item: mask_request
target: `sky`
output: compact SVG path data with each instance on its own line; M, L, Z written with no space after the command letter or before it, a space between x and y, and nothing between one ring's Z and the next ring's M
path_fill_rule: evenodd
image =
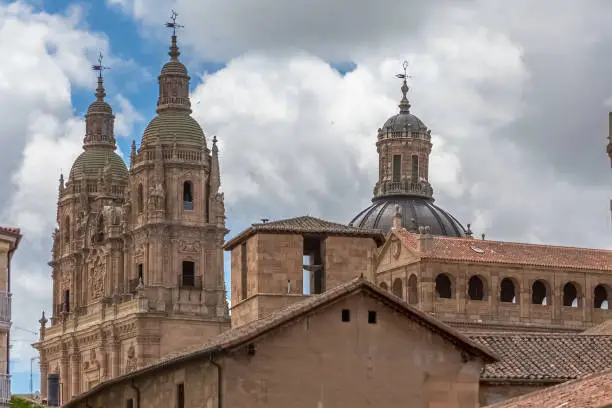
M31 357L41 311L51 309L50 255L60 173L67 175L82 146L85 110L94 99L95 75L90 69L100 51L104 54L106 97L116 113L116 133L120 152L128 152L133 139L138 145L145 126L154 116L157 93L157 75L167 56L170 33L164 27L172 7L179 13L181 58L190 71L193 114L205 131L209 148L213 134L219 139L222 185L225 195L229 238L262 218L279 219L307 214L345 223L369 204L378 172L375 142L378 128L396 112L401 93L397 77L404 60L409 61L411 110L432 130L434 146L430 163L430 178L437 204L488 239L612 249L610 206L612 172L605 152L608 111L612 109L612 76L608 67L612 50L611 2L600 0L581 3L570 0L434 0L426 2L345 0L288 2L284 0L97 0L93 1L37 0L12 2L0 0L0 171L0 225L20 227L24 237L12 265L13 318L12 355L13 392L29 392Z

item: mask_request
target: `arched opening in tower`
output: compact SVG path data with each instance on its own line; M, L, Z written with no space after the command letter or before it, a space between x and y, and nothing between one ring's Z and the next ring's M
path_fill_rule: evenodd
M447 274L441 274L436 277L435 282L435 289L437 294L439 298L444 298L448 299L452 298L452 285L451 280Z
M138 185L137 194L137 205L138 213L142 213L144 209L144 199L143 188L142 184L140 184Z
M192 261L182 261L181 287L195 287L195 263Z
M403 298L403 284L401 279L400 278L396 278L393 283L392 288L392 293L396 296L402 298Z
M509 278L503 278L500 284L500 301L507 303L516 303L516 288L514 282Z
M609 291L607 287L599 283L594 289L594 308L599 309L608 309L608 293Z
M65 217L64 226L64 235L65 243L69 243L70 241L70 230L71 232L70 217L68 216Z
M476 276L472 276L468 282L468 296L470 300L475 300L480 301L484 300L485 295L484 290L484 286L483 281L480 277Z
M418 295L417 278L414 274L412 275L411 275L408 281L408 300L409 304L417 304L418 302Z
M578 307L579 300L578 297L578 291L575 284L568 282L563 287L563 306L568 307Z
M184 210L193 210L193 195L192 182L190 181L185 181L183 184L183 206Z
M545 283L540 280L536 280L532 286L532 304L543 305L547 305L547 289Z

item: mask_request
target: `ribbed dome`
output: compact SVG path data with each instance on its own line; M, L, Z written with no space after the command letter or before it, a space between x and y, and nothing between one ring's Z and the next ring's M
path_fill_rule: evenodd
M395 131L403 131L407 127L411 130L416 131L414 130L426 131L427 129L426 125L417 117L410 113L400 113L389 118L385 123L382 129L384 131L390 128L390 130Z
M111 106L108 103L104 101L99 100L94 102L89 105L87 112L87 114L94 113L98 113L113 114Z
M418 197L412 197L406 196L400 197L386 198L375 200L372 205L361 212L353 219L349 225L369 229L379 229L386 233L390 231L392 226L392 220L395 213L395 206L399 205L402 216L402 221L403 227L409 230L415 231L421 226L429 226L432 234L453 237L462 237L466 235L466 232L462 225L451 215L439 207L433 204L433 199Z
M162 67L161 71L161 75L172 74L188 75L188 73L187 69L184 64L177 60L170 60Z
M165 144L173 143L176 136L176 142L182 144L205 145L205 138L203 130L195 119L185 112L173 112L169 111L158 115L149 123L144 132L142 140L143 145L149 143L153 144L157 136L161 142Z
M128 178L128 171L125 163L122 158L113 151L109 149L87 149L77 157L71 169L69 179L72 181L79 179L85 176L89 178L98 177L99 172L103 170L108 160L111 170L111 176L114 178Z

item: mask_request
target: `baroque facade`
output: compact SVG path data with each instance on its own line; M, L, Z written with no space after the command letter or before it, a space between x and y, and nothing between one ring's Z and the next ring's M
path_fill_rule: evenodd
M224 200L221 185L218 152L215 137L209 150L201 126L190 116L189 77L186 67L180 62L176 36L172 35L170 59L163 67L159 76L159 94L156 115L147 126L138 149L132 144L129 169L115 150L114 115L111 107L104 99L106 95L100 70L95 100L87 111L83 151L74 162L67 181L60 177L57 216L58 228L54 231L52 256L53 308L49 327L45 315L41 318L40 339L34 346L40 351L41 389L43 398L47 397L47 380L61 383L61 400L65 401L101 382L131 371L189 344L220 333L229 327L229 314L223 278L223 242L226 234Z

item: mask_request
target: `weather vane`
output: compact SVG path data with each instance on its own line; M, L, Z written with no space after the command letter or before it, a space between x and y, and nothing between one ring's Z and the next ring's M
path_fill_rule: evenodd
M409 65L408 61L405 60L403 63L403 67L404 73L402 74L396 74L396 77L404 80L404 81L408 78L412 78L411 76L407 75L407 70Z
M179 28L183 28L184 26L177 23L176 24L176 19L178 15L173 9L171 13L171 18L169 18L173 21L165 23L165 27L174 29L173 30L173 36L177 35L176 34L176 29Z
M92 65L92 70L96 71L99 73L99 77L101 78L104 70L109 69L111 68L103 65L102 66L103 54L100 52L98 56L98 65Z

